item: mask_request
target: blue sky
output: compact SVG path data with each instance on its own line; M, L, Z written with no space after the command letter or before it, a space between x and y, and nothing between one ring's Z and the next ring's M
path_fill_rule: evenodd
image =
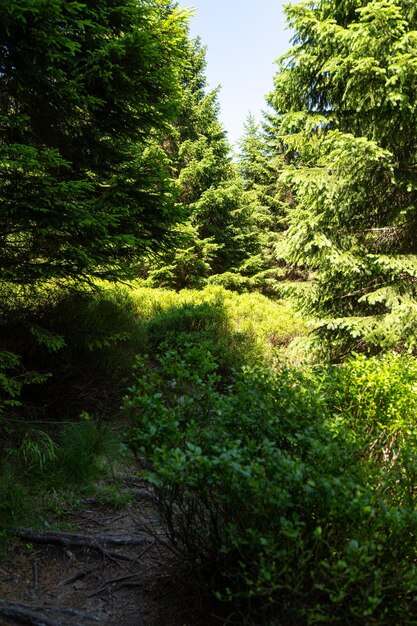
M208 83L211 88L221 85L219 97L221 108L220 118L226 129L231 143L235 143L242 134L244 122L249 111L259 120L261 116L261 110L265 108L264 95L272 89L272 81L275 70L274 60L289 48L290 33L285 28L282 0L180 0L179 4L181 8L194 7L196 13L190 24L191 37L199 35L207 49L207 73Z

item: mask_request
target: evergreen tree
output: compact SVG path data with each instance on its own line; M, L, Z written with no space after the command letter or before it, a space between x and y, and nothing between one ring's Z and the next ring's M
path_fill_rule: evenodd
M184 13L170 9L166 0L87 0L83 2L65 2L61 0L0 0L0 280L22 284L50 278L98 276L112 278L128 275L140 255L164 237L175 216L166 157L152 138L163 131L175 114L179 98L178 77L182 63L185 34Z
M207 92L205 73L205 50L198 39L189 42L187 50L188 65L184 69L182 79L183 90L181 110L163 144L165 151L171 162L173 175L177 182L179 190L178 202L183 215L183 222L175 228L176 244L170 251L149 260L145 272L153 284L179 288L200 286L210 276L235 268L252 253L256 244L251 228L248 208L243 204L243 188L236 166L231 162L230 148L224 131L218 119L219 109L216 90Z
M281 180L292 188L297 203L288 212L289 229L284 254L295 264L304 264L314 270L317 276L304 300L307 310L320 319L323 333L331 332L333 342L338 336L342 344L383 347L404 345L411 349L416 347L417 310L416 291L417 266L415 230L417 219L417 176L415 166L417 151L417 100L415 94L417 71L417 12L413 2L405 0L342 1L321 0L287 6L288 22L295 32L293 49L281 58L274 91L268 99L276 114L276 136L285 151L286 165Z
M276 142L268 129L268 116L264 113L265 117L263 127L257 123L252 115L248 116L244 128L244 133L240 143L239 164L240 172L244 182L245 196L245 203L250 207L251 217L255 229L258 233L260 244L260 253L246 262L246 271L250 269L256 273L256 280L259 284L263 277L266 286L273 290L277 288L276 279L281 280L287 278L288 268L279 255L279 244L286 225L286 209L288 202L288 195L284 187L279 180L283 167L283 157L281 147Z

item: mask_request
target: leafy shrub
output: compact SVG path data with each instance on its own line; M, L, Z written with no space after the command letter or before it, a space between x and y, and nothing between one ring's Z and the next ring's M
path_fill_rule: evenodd
M239 293L244 293L251 290L252 284L251 278L247 276L244 276L237 272L228 271L221 274L216 274L211 276L208 281L210 285L217 285L225 288L231 291L235 291Z
M183 290L178 293L170 290L137 288L133 294L138 316L150 324L150 330L153 335L152 349L169 339L175 341L175 346L181 345L176 332L187 332L204 328L210 332L213 339L229 336L229 344L232 335L239 345L241 353L245 355L245 363L252 358L263 358L269 360L282 357L288 361L287 346L296 336L306 334L306 325L302 318L296 315L289 301L274 301L258 293L237 294L218 286L211 286L199 291ZM195 313L197 319L193 323L192 318ZM183 311L185 315L184 323L181 318Z
M182 349L187 346L198 348L199 356L194 360L205 359L205 353L209 353L214 356L223 373L229 375L232 369L241 366L248 357L257 355L257 345L251 336L234 330L223 302L220 299L214 302L188 303L162 311L149 321L147 326L149 347L154 354L163 352L168 349Z
M281 295L284 289L283 280L285 274L276 267L259 271L251 272L249 267L242 268L238 271L232 272L230 271L210 276L207 282L210 285L219 285L231 291L235 291L239 293L255 292L273 296Z
M181 351L173 349L157 357L154 369L143 357L137 360L136 381L124 403L130 418L130 440L133 449L151 464L147 476L156 485L161 514L174 547L192 564L193 571L210 580L219 597L232 602L237 618L267 624L398 624L417 619L417 570L414 564L417 517L413 507L395 508L397 484L378 484L377 476L363 459L363 449L336 415L332 387L335 375L284 370L278 375L258 367L245 367L226 388L220 386L217 362L211 353L199 354L193 345Z
M353 355L345 364L329 369L323 381L323 387L333 407L335 422L339 431L343 430L361 452L362 462L366 462L375 475L375 482L385 485L388 496L400 505L415 507L417 502L417 494L415 488L417 480L417 433L415 428L417 411L417 361L413 356L388 353L367 359L364 355Z
M386 437L386 441L392 438L409 434L413 427L417 412L417 361L413 356L388 353L384 355L370 358L363 355L353 355L344 365L332 369L332 378L327 379L332 385L334 400L338 409L345 418L349 419L353 430Z

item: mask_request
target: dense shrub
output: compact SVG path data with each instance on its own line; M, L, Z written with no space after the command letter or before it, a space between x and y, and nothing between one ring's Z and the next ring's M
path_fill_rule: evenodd
M365 436L358 438L347 423L340 404L341 380L363 366L363 377L372 377L372 370L358 360L340 374L333 369L315 373L286 370L276 374L259 367L244 367L226 389L219 384L218 366L213 355L193 344L158 355L151 369L146 358L137 359L136 381L124 404L130 418L130 439L133 450L149 462L147 475L157 488L162 516L170 538L177 551L192 564L193 572L208 580L221 598L231 601L238 619L266 624L410 624L417 619L415 545L417 514L400 496L402 489L394 475L381 482L381 470L368 460L370 452ZM361 411L361 396L351 395L349 402ZM402 389L410 398L414 391L413 383ZM388 386L391 367L384 368ZM364 403L364 418L369 408Z
M413 356L391 353L367 359L364 355L354 355L343 365L329 369L323 379L323 388L334 410L334 420L339 432L344 432L361 452L362 463L367 463L369 470L375 477L375 482L386 487L386 496L399 505L415 507L417 502L417 434L416 427L417 405L417 361Z
M208 331L215 342L226 335L233 336L233 342L242 345L246 363L255 356L269 361L282 357L288 359L287 346L296 336L306 334L306 322L294 312L289 300L272 300L258 293L237 294L219 286L212 285L202 290L183 290L178 293L171 290L136 288L132 295L137 307L137 315L144 320L148 320L153 336L153 348L164 341L173 339L176 345L180 345L176 331L185 332L203 330ZM216 351L216 346L212 343L212 351Z
M207 354L211 354L224 376L229 376L233 368L242 366L247 359L253 359L260 356L260 352L254 338L234 329L224 304L220 299L214 302L185 303L155 315L153 319L149 321L147 327L149 347L154 355L169 350L180 350L192 346L198 350L195 356L196 367L203 366Z

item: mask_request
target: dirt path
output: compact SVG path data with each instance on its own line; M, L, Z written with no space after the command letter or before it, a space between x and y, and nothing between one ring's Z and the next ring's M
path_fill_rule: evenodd
M89 547L57 546L17 539L9 546L0 561L0 625L22 623L55 624L61 626L197 626L222 623L208 614L196 611L196 604L182 591L177 579L174 557L166 547L161 546L158 537L162 537L155 510L149 498L146 485L137 481L129 486L133 496L132 504L116 512L92 499L86 502L81 510L63 512L67 530L94 537L106 535L129 536L140 534L143 539L141 545L106 548L102 550ZM24 617L6 617L1 615L3 601L16 607L16 612L41 614L45 619L24 622Z

